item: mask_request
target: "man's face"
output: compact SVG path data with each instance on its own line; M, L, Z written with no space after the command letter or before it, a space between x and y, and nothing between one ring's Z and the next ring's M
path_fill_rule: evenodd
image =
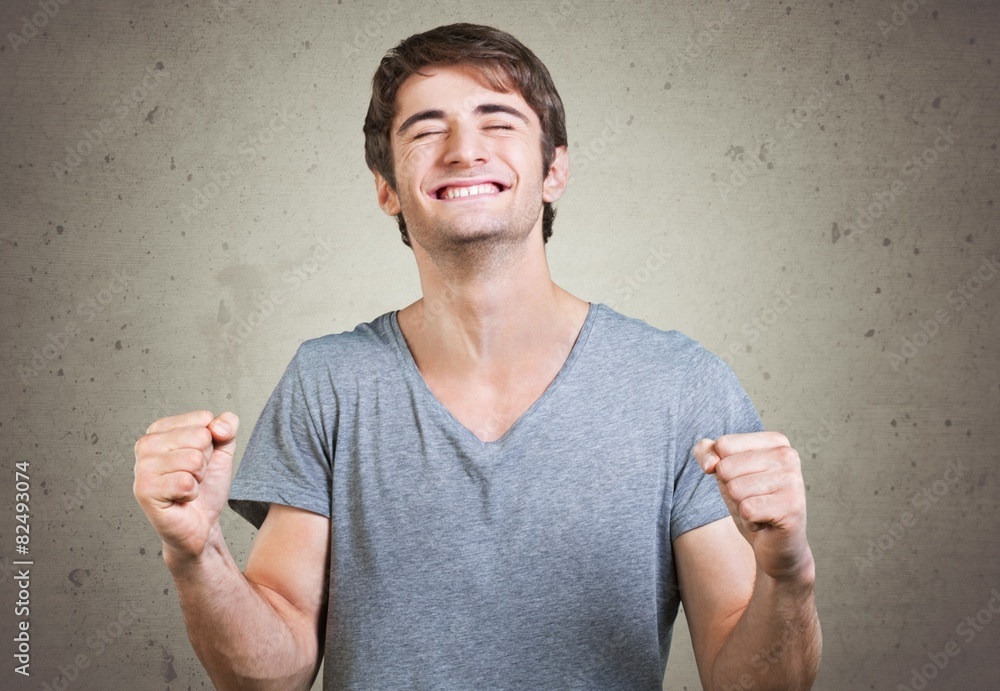
M541 126L536 114L518 93L497 93L479 83L470 68L455 66L431 66L420 70L432 76L411 75L401 86L397 95L398 112L392 124L391 138L397 184L394 192L376 172L379 204L389 214L402 213L412 242L430 250L469 246L511 245L523 241L534 231L541 235L542 201L556 201L564 190L569 167L564 147L559 147L547 177L542 178Z

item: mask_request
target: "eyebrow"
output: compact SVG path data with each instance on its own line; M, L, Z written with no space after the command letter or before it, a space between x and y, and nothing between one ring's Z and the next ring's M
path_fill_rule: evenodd
M505 113L516 117L520 119L526 124L530 124L528 117L518 110L510 106L496 103L484 103L477 106L474 112L475 115L486 115L496 113ZM431 119L441 119L445 118L445 111L438 109L429 109L413 114L404 121L396 132L397 136L401 135L408 129L420 121Z

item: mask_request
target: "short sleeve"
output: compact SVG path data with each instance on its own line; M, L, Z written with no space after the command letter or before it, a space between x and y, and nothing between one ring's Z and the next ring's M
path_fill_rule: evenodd
M718 356L698 344L685 378L679 408L674 456L676 460L672 509L670 514L671 541L687 531L729 516L730 512L722 497L715 476L704 474L693 453L693 446L703 438L715 439L725 434L763 431L764 427L758 412L730 366Z
M308 363L303 345L299 348L265 405L251 435L231 486L228 504L231 508L259 529L268 512L268 504L275 503L304 509L329 517L331 513L331 498L332 456L320 422L332 402L323 398L318 382L328 378L322 377L323 363Z

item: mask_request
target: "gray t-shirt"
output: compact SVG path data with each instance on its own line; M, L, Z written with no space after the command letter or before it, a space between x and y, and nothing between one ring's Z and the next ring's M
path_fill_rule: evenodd
M704 475L690 451L700 438L763 430L762 420L728 364L678 330L665 331L594 302L564 366L545 391L499 440L483 443L444 407L423 381L392 311L348 331L303 342L267 403L251 435L231 489L229 506L259 528L270 502L302 508L331 518L330 607L326 628L324 689L661 689L679 598L670 542L684 532L730 515L713 476Z

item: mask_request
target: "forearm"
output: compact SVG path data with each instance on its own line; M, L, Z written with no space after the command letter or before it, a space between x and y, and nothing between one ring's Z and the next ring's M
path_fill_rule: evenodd
M305 619L281 596L249 581L239 569L217 526L204 551L198 558L180 558L170 553L164 544L164 558L176 584L188 634L195 651L216 687L221 690L234 689L271 690L308 689L315 676L318 658L317 635L305 626Z
M810 689L818 673L822 646L822 636L814 596L814 566L798 580L778 582L758 568L754 591L748 606L718 654L712 672L712 691L763 689L779 691Z

